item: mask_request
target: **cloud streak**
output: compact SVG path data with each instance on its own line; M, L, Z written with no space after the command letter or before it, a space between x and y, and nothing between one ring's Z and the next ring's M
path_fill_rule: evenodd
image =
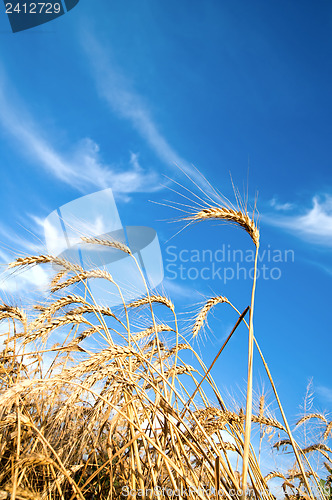
M294 206L293 204L288 202L286 203L279 203L276 197L275 197L271 199L270 203L271 207L278 211L286 211L291 210Z
M134 90L128 81L119 70L115 68L104 48L99 44L92 34L88 35L85 30L82 44L87 55L92 72L99 95L106 101L111 111L121 118L129 122L136 131L161 161L170 168L175 169L179 167L193 180L197 181L199 185L211 192L211 188L203 176L201 176L195 168L177 153L162 134L154 120L147 104L143 97Z
M0 122L5 131L12 137L15 147L19 147L21 154L28 155L31 159L54 177L82 192L91 191L91 187L102 189L110 187L117 193L150 192L160 189L160 183L159 176L154 172L147 172L140 166L137 155L131 154L127 167L108 165L101 160L99 146L90 138L84 138L76 145L73 152L59 152L45 136L18 96L13 96L13 91L3 70L0 69Z
M269 224L283 228L291 232L297 236L309 242L329 247L332 247L332 196L328 194L321 197L314 196L312 200L312 207L306 210L304 214L296 215L282 216L275 214L273 216L269 215L264 216L263 220Z
M0 274L0 292L11 297L20 294L20 300L25 293L30 296L34 292L45 292L50 282L51 273L40 265L22 270L17 269L13 273L13 270L8 270L8 263L13 260L6 252L0 251L0 268L2 268L2 272Z
M330 388L323 386L319 386L315 388L317 392L321 398L329 403L332 403L332 388Z

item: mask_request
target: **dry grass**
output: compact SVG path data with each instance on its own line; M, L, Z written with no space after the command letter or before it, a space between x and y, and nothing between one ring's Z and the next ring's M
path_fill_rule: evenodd
M321 442L302 449L292 435L270 374L253 333L254 279L249 320L248 382L245 413L228 408L210 372L198 354L179 332L174 304L166 296L150 294L146 285L146 296L115 310L98 306L86 287L83 296L71 293L58 297L49 303L36 306L38 317L31 317L19 308L3 304L0 308L0 321L7 322L8 326L0 361L0 498L23 499L99 499L138 498L155 499L158 487L162 498L225 499L243 498L248 494L260 499L274 499L269 484L278 477L287 498L325 498L306 455L317 452L325 458L326 468L331 475L331 449ZM250 439L251 425L281 433L275 448L288 446L294 451L294 468L287 472L272 472L264 477ZM64 260L44 255L17 259L10 268L52 263L60 267L51 284L52 293L58 292L80 282L86 285L86 279L102 279L112 282L121 297L121 290L106 270L87 271ZM283 424L270 414L266 414L264 397L260 400L258 415L252 414L252 360L254 341L261 356L280 408ZM256 222L244 211L210 206L191 213L186 220L197 221L212 218L234 223L246 230L256 246L256 260L259 246L259 233ZM208 300L194 321L193 334L197 335L212 307L221 302L237 310L225 297L217 296ZM110 246L133 257L126 245L96 238L85 238L86 243ZM160 303L172 313L172 322L162 323L156 319L155 308ZM317 417L325 424L324 440L331 434L331 424L319 414L310 414L299 420L298 425ZM138 330L136 309L145 307L148 326ZM200 370L186 363L181 357L181 351L190 350ZM235 325L227 342L243 319L248 308L241 316L238 311L234 318ZM218 401L218 406L210 404L211 398Z

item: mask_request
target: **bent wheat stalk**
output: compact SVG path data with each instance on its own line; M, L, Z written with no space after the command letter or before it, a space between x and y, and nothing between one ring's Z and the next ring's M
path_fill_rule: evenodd
M243 463L242 470L242 483L243 499L245 499L247 482L247 478L249 462L250 441L252 413L252 390L253 368L253 352L254 342L253 319L254 303L257 275L257 266L259 245L257 241L256 247L254 269L254 275L252 289L249 322L249 335L248 358L248 374L247 387L246 410L245 430L244 441Z
M215 206L207 204L207 208L202 209L188 215L184 220L195 221L201 221L211 219L219 220L232 223L244 229L249 235L254 243L256 248L254 266L254 274L252 287L250 311L249 326L248 364L247 396L246 399L246 413L242 475L242 489L243 493L242 497L244 500L247 483L247 479L249 464L252 406L252 389L253 367L253 350L254 342L253 321L254 303L257 275L257 270L259 243L260 234L255 219L255 209L250 219L246 208L243 210L236 210L232 207L226 206Z

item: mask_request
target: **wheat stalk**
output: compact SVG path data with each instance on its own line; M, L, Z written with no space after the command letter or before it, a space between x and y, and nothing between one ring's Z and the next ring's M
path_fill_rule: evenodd
M104 239L93 237L82 237L81 239L85 242L91 244L97 244L105 246L108 246L122 251L130 255L132 255L131 251L128 246L120 242Z
M59 272L58 272L54 277L51 282L50 287L52 288L56 286L61 279L65 276L68 271L67 270L63 270Z
M252 405L252 389L253 367L253 347L254 343L253 324L254 300L257 276L257 269L259 242L260 234L255 220L254 211L251 219L246 211L236 210L230 207L207 205L209 207L195 211L183 219L193 221L200 221L212 219L219 220L232 223L242 228L248 233L256 247L254 270L254 274L251 297L249 325L248 365L247 395L246 398L246 415L243 459L242 470L242 487L243 491L242 500L245 500L245 494L249 464L249 456L251 427Z
M271 427L277 428L286 432L285 428L280 422L273 418L259 415L252 415L252 422L261 424L266 426Z
M14 261L8 264L8 268L23 267L42 264L51 263L56 264L63 267L68 270L82 272L83 270L81 266L70 262L65 259L48 255L39 255L37 256L30 256L23 258L18 258Z
M10 318L15 320L19 320L21 323L26 324L27 320L27 318L25 312L17 307L10 306L6 305L0 305L0 321L7 318Z
M327 470L330 474L332 473L332 469L331 465L327 462L324 462L324 465Z
M324 440L326 440L331 432L332 432L332 421L331 421L327 424L326 429L323 435Z
M48 307L42 306L34 306L41 311L41 314L33 321L29 324L29 329L30 331L37 328L40 325L47 319L54 314L60 309L70 304L75 303L80 303L87 304L85 299L80 296L72 294L73 295L68 295L60 298L55 301Z
M237 447L232 443L224 441L220 441L220 448L221 446L222 450L231 451L239 453L239 451Z
M96 313L111 317L118 320L119 321L116 315L112 312L110 308L103 306L95 306L90 304L86 304L82 306L75 308L71 310L67 311L66 315L69 316L79 314L92 313Z
M74 324L87 323L87 322L81 314L75 314L71 315L66 315L62 317L53 318L45 325L41 327L37 330L30 333L24 338L23 344L29 343L38 338L40 338L44 341L47 335L53 330L60 327L70 324Z
M276 442L273 446L273 448L277 448L279 450L280 447L288 446L290 445L291 447L292 443L291 440L287 438L287 439L280 440Z
M99 307L91 296L94 306L78 295L68 295L39 308L40 315L27 325L32 335L46 337L53 329L69 324L76 330L72 337L72 328L60 347L54 345L55 359L46 375L41 367L42 354L51 350L24 354L32 368L26 367L14 350L2 353L0 367L0 414L1 446L0 494L10 491L11 498L20 498L20 487L34 492L34 497L62 499L89 498L93 493L101 498L120 498L122 485L129 485L135 492L140 488L144 497L150 500L155 487L170 487L173 491L198 489L203 486L220 488L219 499L232 500L231 490L246 489L247 471L242 471L242 483L229 452L238 452L238 459L247 464L256 500L274 500L265 482L279 475L273 472L264 478L248 438L248 421L289 432L291 439L282 441L284 445L291 444L298 460L297 447L281 408L285 426L272 417L264 416L264 397L260 401L258 416L251 412L253 317L254 282L253 286L249 326L248 381L246 413L233 411L225 405L210 372L214 362L208 369L189 343L178 344L178 327L175 347L169 349L167 344L159 341L158 333L175 331L167 325L156 321L152 305L158 303L165 305L175 314L174 305L169 299L157 294L140 299L122 307L119 318L130 309L150 304L153 325L141 331L127 319L126 335L116 332L124 346L103 337L107 344L99 344L100 334L94 341L93 352L86 351L78 345L100 328L108 329L106 315L120 321L110 309ZM218 214L210 208L210 215L199 209L197 220L213 218L237 224L248 232L256 245L256 270L259 235L255 222L243 211L220 209ZM113 282L110 274L97 270L89 274L81 268L67 263L52 281L52 288L57 290L92 277L104 278ZM170 356L177 355L180 349L189 349L201 366L200 383L196 380L193 367L182 362L178 365ZM198 334L213 306L228 300L220 296L208 300L195 319L193 333ZM49 263L60 265L60 261L47 256L18 260L12 267ZM304 470L299 459L300 472L280 476L291 488L290 478L303 479L310 494L310 487L306 481L310 473ZM99 238L85 238L86 243L107 245L130 254L130 249ZM329 461L330 448L319 445L301 451L303 459L308 461L304 454L317 450ZM84 320L84 313L96 313L100 322L96 327ZM151 335L151 340L135 350L131 341L137 342ZM193 500L209 500L209 493L192 494ZM77 335L79 326L86 322L91 328ZM322 418L312 413L327 424L325 433L327 439L332 427ZM190 377L188 388L180 377L185 373ZM60 284L67 272L75 272L74 276ZM76 358L70 354L76 349L85 354ZM66 309L75 304L68 312L61 312L59 317L53 317L59 310ZM221 407L211 406L211 394ZM223 441L223 428L232 442ZM238 319L240 324L249 308ZM273 382L267 369L273 389Z
M174 331L175 330L168 325L164 324L156 324L158 325L149 327L142 331L138 332L132 334L132 339L136 341L136 342L144 338L156 333Z
M93 327L86 330L81 333L74 339L64 346L63 349L70 349L74 347L78 346L78 344L88 337L97 332L99 332L102 327L100 326L93 326Z
M298 427L307 421L313 418L316 418L322 420L326 425L327 423L327 421L324 415L317 413L314 413L306 415L299 420L296 424L296 427Z
M281 472L275 471L273 471L264 477L264 480L267 482L272 479L277 478L281 478L285 480L286 482L286 477Z
M113 283L115 283L110 273L105 270L97 269L96 270L84 271L70 278L65 281L54 286L51 289L52 293L68 287L76 283L83 281L87 279L98 278L105 279Z
M259 230L256 223L254 219L254 214L251 219L247 213L243 213L241 210L237 211L231 208L225 207L220 207L210 206L210 207L197 211L185 218L185 220L200 221L211 219L223 220L224 221L236 224L245 230L249 234L253 241L256 246L260 245L259 244Z
M205 321L208 313L212 307L213 307L217 304L227 302L225 303L229 303L227 298L222 296L218 296L216 297L210 298L204 306L200 311L195 321L192 332L193 332L193 337L195 338L199 332Z
M309 453L313 451L325 451L329 453L332 453L332 451L328 446L323 443L318 443L309 446L303 449L302 450L302 451L304 454Z
M136 308L141 306L150 304L150 302L163 304L167 307L173 312L174 312L174 306L172 302L166 297L159 295L150 295L149 297L145 297L141 299L139 299L128 304L127 305L128 308Z
M190 349L192 349L190 345L185 343L181 343L168 350L167 357L174 355L177 352L181 350Z

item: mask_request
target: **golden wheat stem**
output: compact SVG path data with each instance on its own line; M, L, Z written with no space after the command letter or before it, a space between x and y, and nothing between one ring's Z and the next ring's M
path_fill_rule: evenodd
M253 367L253 349L254 343L253 320L254 304L257 275L257 266L259 245L257 240L256 247L254 269L254 275L252 289L249 322L249 337L248 360L248 375L247 386L246 409L244 444L243 458L242 477L242 489L243 493L242 498L245 499L247 483L247 478L249 461L250 443L251 428L252 408L252 389Z
M144 436L147 441L152 448L158 453L158 456L161 456L165 462L167 462L178 475L182 479L187 482L188 487L194 489L195 485L192 481L185 476L179 466L174 462L174 458L166 454L159 444L157 438L155 441L145 432ZM85 386L78 382L70 381L69 384L79 387L89 392L99 399L103 401L108 405L114 410L118 412L128 423L133 425L137 432L141 433L143 432L140 426L135 422L127 415L123 412L124 411L111 401L105 398L90 388ZM201 498L202 500L206 500L206 498L201 491L198 491L198 498ZM57 381L63 383L68 383L67 381L60 379L53 378L53 382ZM231 500L231 496L226 493L227 498ZM73 486L77 486L76 483L72 482ZM36 380L33 382L37 383L40 381ZM79 496L81 491L78 491ZM51 450L55 453L53 449ZM55 454L56 458L58 456Z
M49 449L56 459L61 469L75 491L78 496L83 500L84 498L80 489L75 481L68 473L61 459L56 451L44 436L40 430L31 421L29 417L24 417L25 423L34 430L34 431L38 436L41 442ZM23 416L21 414L21 419Z

